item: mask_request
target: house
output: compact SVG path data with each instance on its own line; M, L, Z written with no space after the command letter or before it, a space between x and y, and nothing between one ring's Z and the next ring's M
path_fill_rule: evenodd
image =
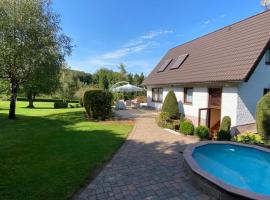
M210 128L213 129L218 127L223 116L231 116L232 127L243 127L250 128L255 123L256 109L256 103L270 88L270 11L266 11L213 32L181 45L170 49L153 70L146 79L143 84L147 87L147 105L153 107L160 109L168 91L173 89L179 103L180 112L185 114L186 117L192 120L195 125L206 125Z

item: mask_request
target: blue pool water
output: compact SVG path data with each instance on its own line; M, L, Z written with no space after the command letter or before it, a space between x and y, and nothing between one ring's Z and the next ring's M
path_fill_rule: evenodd
M263 195L270 196L270 153L269 153L252 148L235 145L227 144L208 144L196 148L193 152L192 156L197 163L203 170L222 181L229 185L245 190L253 192Z

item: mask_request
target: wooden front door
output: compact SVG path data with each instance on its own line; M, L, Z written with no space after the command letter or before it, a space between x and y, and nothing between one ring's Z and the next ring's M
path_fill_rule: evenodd
M221 108L221 102L222 88L209 88L209 108Z
M209 106L210 110L208 118L209 128L212 134L218 131L220 126L221 110L221 102L222 88L209 88L209 103L208 108Z

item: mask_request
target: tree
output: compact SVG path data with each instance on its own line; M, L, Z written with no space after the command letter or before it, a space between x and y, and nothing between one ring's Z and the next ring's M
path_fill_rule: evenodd
M5 94L6 96L9 87L8 84L8 82L0 79L0 94Z
M81 71L73 70L71 70L78 78L81 83L85 85L89 85L93 83L93 78L92 74Z
M140 86L143 82L145 78L144 74L142 72L139 77L139 84Z
M36 70L28 81L23 84L23 90L25 93L28 99L29 104L27 108L34 108L34 104L33 103L35 99L36 96L40 94L51 94L56 91L60 84L60 79L59 81L60 76L60 72L62 67L61 63L55 64L57 63L52 63L48 62L52 59L47 59L47 63L43 63L47 66L41 66Z
M79 80L77 76L73 73L73 71L67 68L63 68L65 69L62 69L60 80L60 86L58 90L59 95L60 93L61 98L66 99L70 99L74 98L75 93L79 90L80 86Z
M98 76L98 86L99 88L104 90L108 90L110 86L113 81L114 77L114 72L111 70L104 68L99 69L96 73L97 78Z
M109 88L109 81L106 75L105 76L104 75L100 81L101 82L100 85L101 87L100 88L104 90L108 90Z
M118 67L121 74L124 76L127 74L126 68L124 64L122 63L120 63Z
M144 80L144 75L142 72L140 75L136 73L134 76L134 84L138 86L141 85Z
M1 0L0 5L0 78L8 80L10 84L11 95L10 102L9 119L15 119L15 113L17 93L21 84L26 84L37 71L37 70L47 66L45 63L47 58L52 59L49 63L63 63L65 56L70 54L71 52L70 38L61 33L61 29L59 25L59 18L57 14L52 11L50 0ZM55 55L50 57L46 55Z
M127 76L127 81L131 84L135 83L134 82L134 78L132 73L129 73Z

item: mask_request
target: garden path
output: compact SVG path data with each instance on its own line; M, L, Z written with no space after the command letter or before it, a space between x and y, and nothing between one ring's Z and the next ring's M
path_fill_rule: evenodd
M100 173L80 194L75 197L76 200L97 200L101 199L114 200L120 199L135 200L147 199L152 200L156 199L161 200L178 200L183 199L196 200L213 199L213 198L199 191L193 186L183 165L183 157L181 153L187 144L198 142L196 138L188 136L179 135L171 133L157 126L155 122L156 111L134 110L117 111L117 114L123 118L135 118L136 122L133 130L124 144L111 160Z

